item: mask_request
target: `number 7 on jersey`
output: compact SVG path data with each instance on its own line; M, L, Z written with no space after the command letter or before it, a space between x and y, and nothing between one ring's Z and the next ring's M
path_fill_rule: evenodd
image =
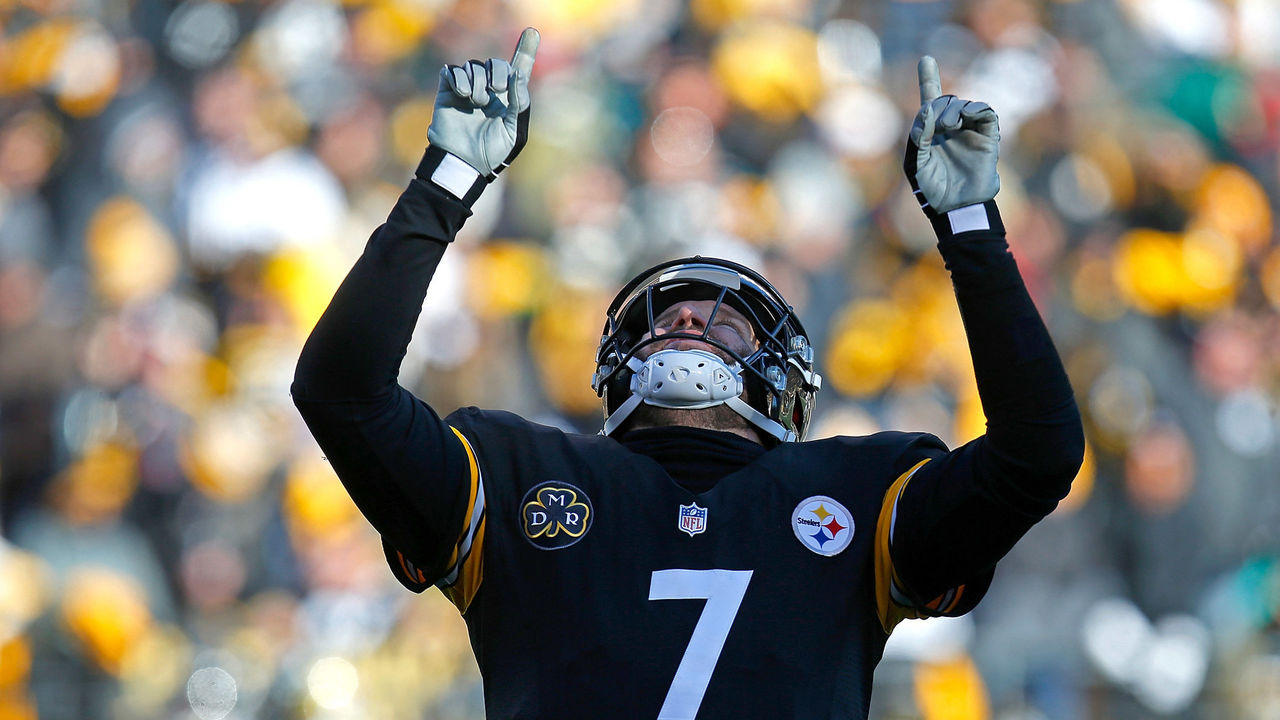
M694 720L727 637L741 604L753 571L716 569L701 570L681 569L666 569L652 572L649 600L706 599L706 603L694 629L658 716L658 720Z

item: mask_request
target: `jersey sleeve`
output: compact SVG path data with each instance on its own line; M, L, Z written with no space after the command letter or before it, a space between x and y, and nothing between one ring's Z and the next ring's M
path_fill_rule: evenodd
M432 586L437 586L460 611L465 613L479 588L483 577L483 566L486 510L484 480L472 445L457 427L449 427L466 453L467 460L468 490L467 499L462 509L460 529L447 559L439 572L424 571L416 565L384 535L383 540L384 553L394 576L409 590L420 593Z
M418 565L413 557L384 535L384 553L395 577L406 587L418 593L434 585L464 614L471 610L485 579L486 555L505 553L503 545L511 539L502 535L502 525L487 522L490 513L513 506L529 485L559 473L545 471L548 466L563 467L568 444L565 433L559 429L532 423L510 412L463 407L445 418L449 432L464 460L459 466L465 470L455 478L463 490L463 502L453 510L452 535L447 538L447 553L430 569Z
M952 617L963 615L973 609L989 587L993 574L991 570L981 573L971 581L957 584L928 599L921 599L915 596L894 565L894 543L899 504L907 486L915 475L933 459L925 457L897 477L885 493L877 521L875 544L876 611L882 627L888 635L901 620L943 616Z
M974 367L976 383L987 422L986 433L963 446L912 467L896 480L885 500L878 523L886 526L883 546L887 597L881 620L887 631L896 621L895 605L922 614L957 614L970 609L988 585L995 565L1034 524L1051 512L1066 494L1083 458L1084 441L1080 415L1060 357L1027 290L1005 239L1005 231L994 201L983 205L984 224L961 230L936 221L938 247L950 272Z
M395 574L413 590L443 580L456 585L482 525L474 513L484 511L475 459L467 442L430 407L397 382L401 363L429 285L443 253L471 211L434 185L419 178L412 180L383 225L375 231L308 338L298 362L292 389L294 404L357 507L382 536Z

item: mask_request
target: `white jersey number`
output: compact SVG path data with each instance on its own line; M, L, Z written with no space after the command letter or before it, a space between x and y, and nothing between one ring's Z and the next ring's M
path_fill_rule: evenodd
M706 603L699 617L658 716L658 720L694 720L727 637L743 599L753 571L716 569L699 570L683 569L666 569L652 572L649 600L705 599Z

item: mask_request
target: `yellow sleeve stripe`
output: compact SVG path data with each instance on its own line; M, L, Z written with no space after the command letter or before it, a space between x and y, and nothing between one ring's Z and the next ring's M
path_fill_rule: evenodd
M468 518L449 561L449 571L437 583L459 610L465 612L479 587L482 577L482 552L484 533L485 502L483 481L473 448L463 434L455 428L451 429L462 443L468 458L471 484L468 502Z
M486 525L485 518L481 517L480 522L472 552L467 555L463 562L463 566L459 581L453 586L442 588L445 595L458 609L461 613L465 613L478 590L480 586L483 574L483 553L479 551L482 548Z
M902 619L920 617L919 613L895 597L895 584L901 585L894 569L890 552L893 526L896 519L897 501L910 478L930 460L926 458L898 477L885 493L876 528L874 561L876 609L883 630L888 635Z

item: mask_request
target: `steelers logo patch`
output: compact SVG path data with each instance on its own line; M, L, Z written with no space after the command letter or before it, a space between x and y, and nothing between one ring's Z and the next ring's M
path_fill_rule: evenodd
M593 509L590 500L582 490L572 485L552 481L539 484L527 492L521 504L521 526L524 536L535 546L541 549L552 550L568 547L579 541L590 529L593 518Z
M850 513L843 505L827 496L812 496L800 502L792 513L792 526L798 540L808 549L823 556L833 556L843 551L851 544L854 534L854 522Z

